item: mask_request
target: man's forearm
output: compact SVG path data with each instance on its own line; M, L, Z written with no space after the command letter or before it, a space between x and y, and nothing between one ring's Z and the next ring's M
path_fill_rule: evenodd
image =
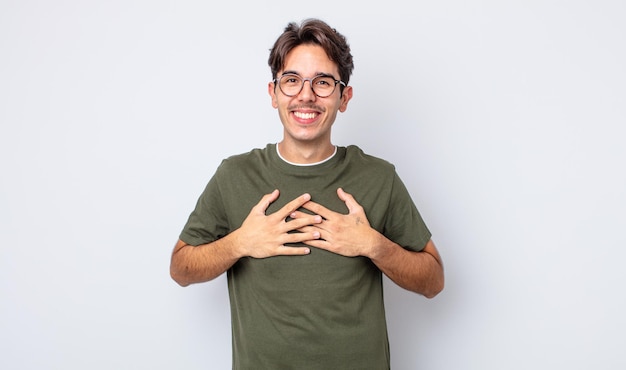
M226 271L236 263L240 257L235 252L235 248L233 248L233 239L230 235L211 243L197 246L191 246L180 240L177 243L172 254L170 269L171 276L180 286L187 286L191 284L204 282L212 280Z
M385 237L377 251L376 254L370 257L380 270L399 286L429 298L435 297L444 288L444 277L443 268L440 257L432 241L428 242L424 250L417 252L407 250L387 239Z

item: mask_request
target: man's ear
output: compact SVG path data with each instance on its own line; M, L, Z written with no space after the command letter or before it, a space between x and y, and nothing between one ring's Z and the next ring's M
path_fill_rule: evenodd
M275 91L275 83L272 81L268 83L268 92L271 97L271 101L273 109L278 107Z
M345 112L347 108L348 102L352 99L353 93L353 91L352 86L345 86L341 98L341 103L339 109L340 112Z

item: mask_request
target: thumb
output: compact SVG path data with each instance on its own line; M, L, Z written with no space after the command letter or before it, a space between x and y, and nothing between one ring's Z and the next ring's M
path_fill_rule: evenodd
M270 205L272 203L277 199L278 199L279 194L279 190L276 189L271 193L264 195L257 205L255 207L258 211L264 214L267 209Z
M337 194L340 199L345 203L350 213L352 213L360 208L360 206L356 201L352 195L344 191L341 187L337 189Z

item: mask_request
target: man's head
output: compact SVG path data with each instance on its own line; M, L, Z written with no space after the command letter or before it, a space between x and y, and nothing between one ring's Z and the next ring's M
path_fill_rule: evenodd
M306 146L319 148L325 154L334 148L331 143L331 128L336 118L337 112L344 112L353 95L353 88L347 84L348 80L353 68L352 58L346 39L325 23L318 20L307 20L300 26L290 22L271 50L269 62L274 80L268 83L268 92L271 97L272 105L277 110L284 129L284 137L281 150L285 152L290 149Z
M277 75L284 66L286 55L294 48L303 44L311 44L320 46L323 48L330 60L337 64L339 72L339 79L347 85L354 67L353 60L350 49L345 37L323 21L315 19L310 19L304 21L301 25L291 22L285 29L283 33L276 41L270 52L268 63L271 69L272 79L276 79ZM344 85L339 88L343 91Z

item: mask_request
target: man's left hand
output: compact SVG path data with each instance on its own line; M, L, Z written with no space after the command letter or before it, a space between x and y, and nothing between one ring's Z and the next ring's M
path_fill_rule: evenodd
M348 210L348 214L343 214L332 211L325 207L313 201L309 201L301 207L323 217L323 221L317 224L304 227L299 230L304 232L319 231L321 235L319 239L308 240L303 242L308 245L319 248L348 257L361 256L369 256L379 242L382 235L370 226L369 222L362 206L356 201L352 195L339 188L337 192L338 197L345 203ZM293 218L303 217L305 214L301 212L295 212L290 216Z

